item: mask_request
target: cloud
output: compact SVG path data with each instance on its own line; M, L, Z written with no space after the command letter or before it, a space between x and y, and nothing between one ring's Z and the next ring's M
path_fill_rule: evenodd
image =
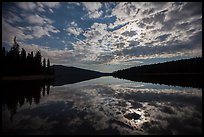
M114 57L115 56L110 55L106 54L108 55L101 54L94 59L95 61L94 65L95 64L104 64L111 61Z
M13 24L17 23L18 22L22 22L23 20L20 16L12 12L8 12L7 11L8 15L4 17L8 23Z
M92 12L97 11L102 7L102 4L99 2L85 2L81 3L86 7L86 9Z
M26 20L31 24L41 24L39 25L47 24L51 24L54 22L52 20L45 17L44 18L36 14L34 15L28 15L26 16Z
M37 11L41 12L45 12L44 5L40 2L38 2L36 3L37 7Z
M131 47L135 47L140 45L140 42L136 41L128 41L129 43L130 48Z
M172 34L163 34L165 35L161 35L156 38L157 39L160 41L164 41Z
M22 28L24 27L21 27L23 32L29 32L33 37L37 38L41 38L41 37L46 35L51 37L50 32L54 33L58 33L61 31L59 30L52 25L51 25L54 21L46 17L43 17L36 14L35 15L29 14L22 14L23 17L25 17L26 21L31 25L33 26L29 26Z
M135 31L126 31L121 34L125 36L130 36L131 37L137 34L137 32Z
M52 13L54 13L54 12L51 8L48 10Z
M33 33L32 33L35 37L39 38L45 35L50 36L51 36L50 33L50 32L55 33L59 33L60 31L51 25L46 25L45 27L37 26L31 27L31 29Z
M79 2L66 2L69 4L73 4L79 6L82 4Z
M16 5L20 8L24 10L29 10L27 11L32 10L33 10L37 7L35 3L31 2L16 2Z
M39 38L45 35L50 36L48 31L43 28L44 27L38 26L34 26L36 27L32 27L33 33L34 36L38 38Z
M51 11L49 12L53 12L52 8L58 8L60 7L60 3L58 2L35 2L37 3L31 2L16 2L16 5L20 8L27 11L32 11L36 10L41 12L45 12L47 10L43 9L46 7Z
M116 25L110 24L108 27L109 32L110 31L114 31L123 27L127 25L129 22L125 22L127 23Z
M59 8L60 7L60 3L58 2L42 2L40 3L49 8Z
M76 36L80 35L83 31L81 28L74 27L70 27L64 30L66 30L66 31Z
M193 45L193 41L192 43L184 43L175 45L161 46L138 46L136 47L134 46L128 49L124 49L121 51L122 55L132 56L137 57L141 59L144 58L144 59L151 58L155 58L160 57L164 58L179 57L183 56L184 57L202 56L202 51L200 45L194 44L198 47L191 46ZM197 42L200 43L200 41Z
M64 40L60 41L64 44L65 44L65 41Z
M102 23L93 23L93 25L89 28L91 29L86 31L82 34L90 40L95 42L98 41L98 40L103 38L103 36L107 34L107 30L105 29L107 29L107 25Z
M199 11L201 10L194 11L184 10L186 5L186 4L191 5L190 3L182 3L178 5L175 6L175 3L138 3L140 4L131 3L125 4L127 3L121 3L118 5L112 10L114 15L118 18L114 24L115 25L117 25L132 19L129 24L128 23L125 27L126 31L129 27L131 29L127 31L122 33L123 34L127 34L126 37L128 37L128 33L131 32L136 34L139 41L143 46L152 44L151 45L153 46L166 45L172 42L178 41L182 42L190 40L189 39L190 35L186 35L187 31L193 31L198 32L201 28L201 24L200 22L202 17L199 16ZM136 8L140 9L138 13L133 15L129 14L126 13L130 11ZM188 16L190 15L194 15L193 12L197 13L196 16ZM133 29L133 25L138 27L137 29ZM136 33L139 29L141 32L137 34ZM117 31L120 32L124 30L120 29ZM135 20L134 21L133 16L135 16ZM197 9L200 9L199 5ZM140 19L140 21L137 20ZM201 16L201 11L200 14Z
M42 18L39 16L34 16L30 15L31 18L27 18L33 23L36 23L40 25L45 24L47 25L41 26L29 26L25 27L13 26L6 22L10 22L9 19L4 19L6 18L2 17L2 41L10 44L11 45L12 45L14 36L17 36L18 40L23 41L28 40L26 39L40 38L45 35L50 36L50 32L55 33L59 33L60 31L53 26L48 24L49 23L53 22L52 21L46 18ZM35 22L34 20L31 20L35 18L36 18L40 19Z
M2 41L6 43L9 43L11 46L13 43L13 38L16 36L18 36L19 41L20 40L33 39L33 36L25 33L23 29L21 28L15 27L6 22L5 18L3 16L2 18Z
M70 24L73 26L77 27L77 23L74 21L73 20Z
M102 10L98 10L102 7L102 4L99 2L82 2L83 5L88 12L89 19L90 18L98 18L102 15L103 11Z

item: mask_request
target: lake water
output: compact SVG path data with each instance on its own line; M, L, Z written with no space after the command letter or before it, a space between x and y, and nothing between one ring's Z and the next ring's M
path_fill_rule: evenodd
M81 82L73 84L69 84L61 86L51 86L37 87L35 93L30 94L20 93L7 93L2 105L2 133L5 134L82 134L129 134L133 135L144 134L202 134L202 89L194 88L188 88L139 82L119 79L108 76ZM25 90L29 93L29 88Z

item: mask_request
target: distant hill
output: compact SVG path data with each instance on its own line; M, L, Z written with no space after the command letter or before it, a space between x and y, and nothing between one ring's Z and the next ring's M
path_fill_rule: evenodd
M202 58L193 58L191 59L186 59L161 63L139 66L126 69L113 72L112 74L114 77L126 79L136 81L149 82L153 83L166 84L172 85L187 86L198 87L202 87L202 69L203 71L202 64Z
M69 67L61 65L54 65L50 67L54 69L55 76L54 85L54 86L58 86L66 84L70 84L82 81L91 79L96 78L107 75L110 75L107 73L103 73L95 71L89 70L73 67Z
M202 58L194 58L190 59L186 59L174 61L167 62L155 64L146 65L134 67L122 70L116 71L115 70L114 74L126 73L125 74L131 73L131 75L134 74L145 74L162 73L202 73Z

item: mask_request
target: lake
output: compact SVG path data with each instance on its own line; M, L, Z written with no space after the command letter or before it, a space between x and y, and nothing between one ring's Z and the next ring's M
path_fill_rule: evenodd
M196 88L173 86L155 84L130 81L107 76L81 82L59 86L51 86L48 84L24 84L5 85L2 107L2 134L56 134L60 134L64 135L71 134L121 134L130 135L163 134L202 134L202 89Z

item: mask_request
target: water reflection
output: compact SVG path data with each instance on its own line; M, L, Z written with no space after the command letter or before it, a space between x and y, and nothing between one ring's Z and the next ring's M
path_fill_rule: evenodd
M195 88L187 88L138 82L134 82L126 80L122 80L111 77L103 77L83 82L56 87L50 87L50 92L49 96L42 98L39 104L32 107L28 106L22 107L18 110L13 119L13 122L9 122L7 107L3 107L3 133L6 134L135 134L133 135L142 134L202 134L202 90Z
M24 81L22 82L16 81L8 82L3 82L2 87L2 105L7 108L10 112L10 120L13 121L13 117L16 113L18 108L22 107L25 103L26 104L32 105L33 103L35 104L39 104L41 96L49 95L51 81Z
M159 84L163 84L175 86L189 87L198 88L203 88L203 78L201 74L179 74L181 75L175 74L170 74L172 75L165 74L167 75L163 74L162 75L156 74L157 75L151 74L153 75L145 75L129 76L131 77L125 76L113 76L115 77L122 78L138 82L153 83Z

